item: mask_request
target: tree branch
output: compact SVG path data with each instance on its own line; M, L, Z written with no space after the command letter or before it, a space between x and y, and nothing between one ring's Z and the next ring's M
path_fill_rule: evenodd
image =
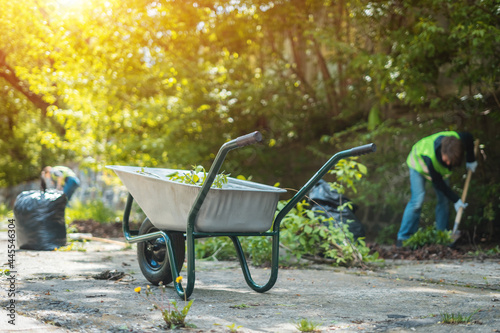
M6 59L6 55L0 48L0 77L4 78L13 88L22 94L37 108L41 110L43 116L47 118L47 108L51 106L55 106L59 107L57 103L49 103L44 100L42 95L36 94L31 91L26 83L23 81L16 75L14 70L7 64ZM63 126L56 122L53 118L49 118L58 131L60 135L65 136L65 130Z

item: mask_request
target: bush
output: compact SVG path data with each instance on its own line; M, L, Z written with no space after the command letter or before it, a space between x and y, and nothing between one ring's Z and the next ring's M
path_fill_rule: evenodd
M282 221L282 228L281 237L282 243L290 252L294 256L299 259L303 257L309 259L319 259L337 266L352 266L361 264L364 262L376 261L378 258L378 253L370 254L370 250L366 245L362 237L355 241L353 235L349 230L349 222L343 223L336 221L331 217L327 218L315 215L314 211L308 209L309 204L304 201L296 205Z
M6 220L8 218L13 218L13 211L10 209L8 207L5 203L1 203L3 204L0 204L0 218L2 218L2 220Z
M212 237L199 240L196 240L195 253L196 258L215 260L227 260L236 258L236 251L232 242L229 237ZM256 236L251 236L249 237L239 237L240 242L244 252L252 261L253 264L258 266L271 262L272 244L270 237Z
M410 238L403 242L403 245L415 249L420 248L426 245L438 244L439 245L450 245L453 241L451 235L452 231L443 231L435 229L433 226L429 226L425 228L419 228L417 232L410 237Z
M110 222L114 222L120 219L121 214L104 205L102 201L95 200L84 204L79 201L72 202L70 207L66 207L66 223L69 224L76 220L93 220L101 223Z

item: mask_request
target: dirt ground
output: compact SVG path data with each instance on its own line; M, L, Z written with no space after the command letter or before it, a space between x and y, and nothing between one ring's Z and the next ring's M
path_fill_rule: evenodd
M402 260L397 258L398 250L389 248L386 263L366 269L346 269L311 263L299 268L280 269L277 283L270 291L261 294L253 291L246 285L239 264L234 261L217 262L196 260L196 287L191 297L194 301L186 321L195 328L185 329L190 332L231 332L231 328L241 332L298 332L295 323L303 318L319 325L318 329L324 332L500 332L500 258L468 257L439 258L437 254L426 260ZM16 278L13 285L5 276L1 276L0 305L0 332L160 332L165 330L160 313L134 291L136 287L146 288L148 283L141 273L136 259L135 246L125 247L119 245L93 241L71 251L29 251L21 250L16 252ZM473 316L468 324L453 325L440 323L443 314ZM7 232L1 231L0 236L0 265L7 261ZM257 282L267 281L269 269L251 267L252 275ZM118 280L94 278L107 270L125 274ZM13 298L15 302L15 326L9 323L9 306ZM170 299L179 299L170 285L165 293ZM9 297L8 289L15 288L15 298Z

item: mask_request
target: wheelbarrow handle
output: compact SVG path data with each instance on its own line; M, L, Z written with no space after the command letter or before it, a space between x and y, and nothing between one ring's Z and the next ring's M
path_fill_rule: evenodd
M262 141L262 135L259 131L255 131L255 132L250 133L239 137L235 139L234 140L234 141L238 147L242 147L260 142Z
M368 144L356 147L351 149L350 151L350 155L353 156L358 156L374 152L376 151L376 145L373 143L369 143L371 144Z
M197 215L214 180L222 165L227 154L231 150L236 149L262 141L262 134L256 130L255 132L244 135L223 144L214 160L212 165L191 208L188 218L188 223L187 230L194 230L194 225Z

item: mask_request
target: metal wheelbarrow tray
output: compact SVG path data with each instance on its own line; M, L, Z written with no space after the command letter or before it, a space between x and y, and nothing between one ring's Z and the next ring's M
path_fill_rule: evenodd
M228 177L230 181L222 188L210 188L227 154L231 150L262 141L262 135L257 131L224 143L221 147L210 169L202 186L184 184L169 180L167 176L175 171L188 172L180 170L153 168L142 169L138 167L122 166L107 166L117 174L129 191L123 219L123 230L126 240L130 243L137 243L138 262L142 272L148 281L156 285L173 283L178 296L182 299L187 299L193 293L195 281L195 238L227 236L232 240L246 281L249 287L258 292L265 292L273 287L277 279L278 272L280 223L287 214L340 159L374 152L376 148L374 144L360 146L340 152L331 157L321 168L288 202L275 217L275 211L280 194L287 191L275 187ZM271 272L267 282L260 285L254 282L238 237L259 236L272 238ZM129 218L134 198L147 216L139 230L129 230ZM187 254L187 280L184 288L178 278Z
M194 227L194 231L201 232L263 232L269 230L275 213L280 193L285 193L285 190L253 182L240 180L228 176L228 182L220 188L211 188L206 197L205 201L198 214ZM140 167L118 166L107 166L115 172L147 216L156 227L163 230L180 231L186 232L189 212L201 187L169 180L169 175L175 172L185 173L190 171L169 169L151 168L145 168L142 172Z

